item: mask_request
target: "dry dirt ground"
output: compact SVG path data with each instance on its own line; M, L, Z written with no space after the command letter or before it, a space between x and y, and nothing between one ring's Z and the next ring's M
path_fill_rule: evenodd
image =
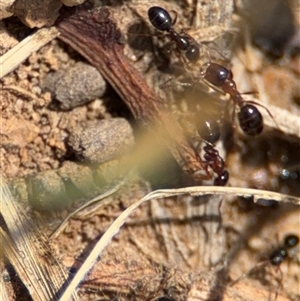
M126 165L134 148L133 139L139 144L142 129L116 91L74 50L56 38L32 54L13 71L3 77L0 82L1 128L1 173L9 184L15 199L21 198L22 218L32 221L37 230L34 235L46 237L51 258L57 258L66 269L69 280L75 275L91 251L110 225L124 210L150 192L159 188L180 188L198 184L184 174L169 153L147 163L156 143L152 135L142 161L146 164L127 175L118 164ZM105 249L78 289L79 300L158 300L163 301L198 300L274 300L278 292L277 300L300 300L300 252L299 245L289 251L288 258L277 268L268 262L269 253L281 247L286 234L300 235L300 206L278 201L264 206L254 204L251 200L230 195L225 192L221 195L193 196L189 194L152 200L140 206L127 220L125 224ZM124 37L125 54L151 87L165 99L165 107L179 120L190 118L199 112L190 112L188 97L194 101L203 100L199 110L211 110L207 102L217 103L212 110L222 125L222 143L218 146L230 175L228 187L252 188L277 192L300 197L300 159L299 90L300 56L286 51L283 57L276 59L250 43L249 31L242 29L242 38L237 38L228 62L240 91L256 91L244 99L255 99L269 109L274 121L262 107L263 117L270 118L262 134L257 137L246 137L237 124L232 128L231 116L224 122L221 112L228 101L219 91L212 90L204 83L199 83L199 87L185 87L179 84L183 77L177 75L173 62L182 62L182 56L162 34L158 34L145 20L147 8L156 4L178 12L177 29L184 28L198 40L206 40L209 32L212 40L229 32L231 37L238 37L238 0L237 8L219 12L218 0L195 5L193 1L147 3L139 1L130 1L120 4L107 1L122 32L132 31ZM17 263L12 263L6 248L0 262L3 289L8 292L8 300L48 300L36 296L23 278L18 274ZM113 182L116 192L91 207L82 210L69 220L64 228L53 239L47 239L68 214L93 196L95 186L86 183L88 178L106 188ZM31 30L15 17L2 20L1 26L11 37L6 39L1 50L3 55L30 34ZM230 52L218 39L208 51L219 49L227 56ZM61 192L60 188L70 184L74 199L80 194L80 202L75 205L69 191ZM87 131L85 147L76 151L76 143ZM206 6L212 7L209 16L218 18L217 24L205 19ZM104 125L100 122L121 117L120 121ZM294 2L291 10L296 16L300 6ZM3 212L0 226L8 231ZM116 170L124 182L115 184ZM299 39L299 25L296 21L295 29ZM56 291L51 300L60 300ZM99 164L100 170L96 181L95 174ZM101 137L101 143L97 143L97 135ZM45 257L36 259L47 261L47 253ZM61 169L70 163L70 169ZM243 275L233 286L229 285ZM232 19L234 29L229 28ZM206 21L208 29L203 28Z

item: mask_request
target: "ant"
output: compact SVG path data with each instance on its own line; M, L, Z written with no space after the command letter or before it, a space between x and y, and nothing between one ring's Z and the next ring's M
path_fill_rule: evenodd
M210 62L205 64L201 69L201 78L204 78L208 83L213 85L222 89L224 93L229 94L235 105L239 106L240 110L238 114L238 120L242 129L247 135L254 136L261 133L263 129L263 118L260 112L255 105L258 105L264 107L272 119L273 117L267 108L255 102L244 100L240 92L238 92L235 81L234 82L232 72L225 67L217 63ZM177 13L173 21L167 10L157 6L153 6L148 11L148 17L153 27L162 32L167 32L171 40L175 42L178 49L185 52L185 58L190 62L195 62L199 60L200 56L200 52L199 45L192 37L185 33L180 34L172 27L175 25L177 18ZM205 71L203 71L203 67L207 67Z
M171 40L175 42L178 49L185 52L185 58L190 62L195 62L199 60L200 56L200 51L198 43L190 36L188 34L184 33L179 34L173 27L175 25L177 18L177 13L173 21L167 10L157 6L153 6L148 11L148 16L149 20L155 29L163 32L167 32ZM214 180L214 185L223 186L227 184L229 177L228 171L224 169L225 163L219 153L213 146L220 137L220 132L219 125L213 120L205 120L201 126L201 129L196 129L201 137L206 143L203 149L205 153L204 157L207 167L210 167L217 176Z
M286 236L285 236L283 245L279 247L270 254L268 259L271 265L276 266L278 271L280 272L280 279L279 284L276 290L275 296L275 300L276 300L281 285L282 279L282 272L280 269L280 265L288 256L288 250L296 246L299 242L299 238L297 235L291 234Z
M217 176L214 180L214 185L217 186L225 186L227 183L229 178L229 174L227 170L224 169L225 165L225 163L223 159L219 154L218 150L215 149L213 145L208 144L202 148L205 151L204 156L205 161L206 159L206 163L217 175Z
M171 40L176 43L178 49L185 52L185 58L190 62L195 62L199 60L200 54L200 50L197 42L190 36L186 33L179 34L173 27L175 25L177 18L177 12L173 21L170 15L166 10L162 8L157 6L152 6L148 11L148 16L149 20L154 28L158 30L163 32L167 32Z
M288 251L296 246L299 242L299 238L297 235L293 234L288 234L290 235L286 235L284 239L283 244L276 249L268 256L268 260L260 263L259 265L263 265L268 264L268 263L278 268L276 270L280 272L280 277L279 284L276 290L275 295L275 300L276 300L282 281L282 272L280 268L280 264L288 257ZM232 286L247 275L248 273L248 275L258 266L256 266L253 268L246 274L231 283L231 287Z
M220 129L218 124L215 120L211 119L212 120L205 120L201 125L197 127L197 131L200 137L204 140L206 144L203 148L204 152L204 157L206 165L211 168L213 172L217 174L217 176L214 180L214 186L224 186L227 184L229 177L228 171L224 169L225 163L223 159L219 154L218 150L214 148L215 143L219 140L220 136Z
M238 114L238 120L241 127L244 132L248 135L253 136L257 135L261 133L263 129L263 118L260 112L255 105L258 105L264 108L268 113L272 119L274 119L272 115L268 109L262 105L252 101L245 101L240 93L237 89L235 81L233 80L233 76L232 72L225 67L217 63L212 63L210 62L203 65L208 67L204 72L202 66L201 77L205 79L208 83L213 85L222 89L224 93L229 94L230 98L234 103L234 108L237 104L239 106L240 110Z
M275 266L279 266L288 255L288 249L290 249L296 246L299 242L299 237L293 234L290 234L285 237L283 245L278 248L271 253L269 257L269 260L271 264Z

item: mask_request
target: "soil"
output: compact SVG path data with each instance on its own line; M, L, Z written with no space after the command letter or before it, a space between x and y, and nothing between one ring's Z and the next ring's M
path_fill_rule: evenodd
M300 235L300 216L299 206L281 202L266 206L259 206L248 200L227 195L221 196L196 197L186 195L150 201L138 208L107 247L92 270L81 283L78 292L80 300L222 300L273 300L280 284L278 300L299 300L300 251L298 245L278 268L270 264L267 259L271 251L281 246L286 233ZM0 103L1 107L1 172L7 181L45 175L45 182L51 181L46 176L50 170L58 171L67 162L92 167L70 150L68 140L74 133L85 132L89 124L95 125L98 121L121 117L126 119L133 128L126 139L132 147L132 135L138 140L140 129L129 111L117 94L107 82L102 83L100 96L95 96L94 89L85 104L75 101L73 106L70 100L62 108L52 92L74 81L60 81L60 75L50 93L45 87L45 80L49 75L70 70L78 63L88 63L83 58L56 38L33 54L15 70L1 79ZM299 137L289 136L275 128L266 128L261 137L248 138L236 128L228 127L225 122L220 153L224 154L227 168L230 174L229 186L253 188L300 196L299 151L300 147ZM154 173L138 172L118 191L106 199L107 206L94 206L79 213L68 221L67 226L50 244L53 254L59 258L72 277L111 223L129 206L156 188L177 188L195 185L190 179L184 176L169 154L154 164ZM262 84L271 103L294 114L299 113L299 70L294 66L300 62L297 56L273 60L262 51L250 45L246 50L238 45L232 57L246 57L250 54L252 62L257 59L261 64L245 66L242 59L232 68L236 82L244 91L254 83ZM164 61L158 67L154 64L161 59L156 57L164 40L156 34L146 51L126 45L125 52L137 68L160 94L165 92L158 87L170 78L169 71L160 73ZM15 272L13 266L6 258L1 258L0 268L10 300L32 300L29 292ZM45 236L50 235L58 221L62 221L67 213L62 210L54 213L50 210L36 212L31 208L28 213ZM126 20L120 17L131 12L130 17L140 21L139 16L149 6L134 3L130 5L112 5L117 19L122 27ZM180 104L170 101L169 109L176 107L176 113L180 119L186 116L186 105L184 101ZM120 130L116 127L116 135L113 152L127 143L120 143ZM159 1L169 8L180 11L179 4ZM3 26L10 28L9 24L19 22L13 17L4 21ZM106 161L122 160L119 153L113 157L108 153ZM177 26L181 27L181 20L190 21L180 14ZM235 285L230 288L229 283L244 275ZM26 25L19 24L20 31L28 32ZM171 53L180 61L176 49L170 49ZM31 200L23 200L24 212ZM9 39L6 51L13 45ZM105 174L104 181L108 183L109 175ZM178 91L179 98L187 94ZM191 4L187 12L194 11ZM163 58L169 53L164 49ZM214 98L220 92L213 92ZM173 74L173 82L178 80ZM100 85L98 81L91 86ZM193 90L191 98L196 97Z

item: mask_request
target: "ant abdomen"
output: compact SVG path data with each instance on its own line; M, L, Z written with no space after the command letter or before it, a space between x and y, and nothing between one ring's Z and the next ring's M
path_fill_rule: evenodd
M238 113L238 117L239 123L243 131L248 135L253 136L257 135L261 133L263 129L263 118L261 114L257 108L253 105L249 104L246 104L240 108L240 112Z
M191 46L187 49L186 50L185 56L189 62L197 62L199 60L200 56L200 51L198 46L196 45L189 45Z
M213 120L204 120L204 122L202 122L200 126L197 127L197 129L198 133L203 140L210 143L210 144L214 144L219 140L220 136L220 129L219 125L216 120L211 119Z
M296 246L299 242L299 237L293 234L291 234L286 236L284 242L284 246L289 249L290 248L292 248Z
M229 179L229 174L227 170L224 170L221 174L216 177L214 181L214 186L225 186L227 183Z
M160 31L164 31L168 32L171 28L173 24L172 19L170 15L166 10L162 8L157 6L152 6L148 11L148 16L149 20L153 26L154 27L158 30Z

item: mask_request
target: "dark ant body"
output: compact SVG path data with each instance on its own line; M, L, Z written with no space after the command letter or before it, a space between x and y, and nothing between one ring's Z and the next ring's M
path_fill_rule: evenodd
M213 145L209 144L203 147L204 152L205 150L204 157L205 161L206 159L206 163L217 175L217 176L214 180L214 185L217 186L225 186L227 183L229 178L229 174L227 170L224 169L225 165L225 163L223 159L219 154L218 150L215 149Z
M253 268L246 274L234 281L231 285L231 286L238 282L240 280L248 275L252 272L253 272L255 268L262 265L264 266L269 263L270 264L276 267L280 274L279 284L276 290L274 300L276 300L282 281L282 272L280 269L280 265L288 256L288 251L296 246L299 242L299 238L298 236L293 234L290 234L285 236L283 244L276 249L268 256L268 260L262 262L258 264Z
M228 171L224 169L225 163L223 159L219 154L218 150L214 149L214 144L219 140L220 136L220 129L218 124L215 120L211 119L212 120L204 120L201 125L197 129L199 136L203 139L206 144L203 148L204 154L205 164L213 170L213 172L217 174L217 176L214 180L214 186L224 186L227 184L229 177Z
M269 259L270 263L275 266L279 266L288 255L288 249L290 249L296 246L299 242L299 237L295 235L287 235L284 240L284 244L270 254Z
M254 104L260 105L254 102L244 100L240 92L238 92L235 81L234 82L232 72L223 66L219 64L215 63L207 63L206 66L207 66L206 70L201 72L204 79L209 83L213 85L222 89L224 93L229 94L231 99L234 103L234 105L238 105L240 109L238 116L239 123L243 131L247 134L251 136L257 135L261 133L263 129L263 118L261 114ZM272 117L271 113L265 108L271 117Z
M219 140L220 136L220 129L219 125L215 120L211 119L207 119L200 123L202 124L197 126L197 131L199 135L204 141L209 143L212 145L213 145Z
M240 109L238 113L238 120L242 129L247 135L254 136L260 134L263 129L263 118L260 112L255 105L261 105L254 102L244 100L241 94L237 89L236 84L233 78L232 72L225 67L219 64L210 62L203 66L207 67L205 71L201 71L201 78L204 78L209 84L222 89L224 93L229 94L231 99L234 103L234 105L238 105ZM185 33L179 34L173 27L176 22L177 14L173 21L167 10L157 6L153 6L148 11L148 17L153 27L162 32L167 32L170 39L176 43L178 49L185 52L185 58L190 62L195 62L199 60L200 56L200 50L199 45L192 37ZM270 116L273 118L269 111L265 108Z
M281 285L282 279L282 272L280 269L280 265L288 256L288 250L296 246L299 242L299 237L293 234L291 234L286 236L284 240L284 244L272 252L268 258L271 265L276 266L277 266L277 269L280 273L280 279L278 287L275 294L275 301L276 299Z
M186 59L190 62L195 62L199 59L200 55L200 50L197 44L192 37L185 33L181 34L175 31L173 27L176 22L177 16L172 20L171 16L166 10L162 8L157 6L152 6L148 11L148 16L149 20L155 29L160 31L167 32L171 40L176 43L178 49L185 52Z

